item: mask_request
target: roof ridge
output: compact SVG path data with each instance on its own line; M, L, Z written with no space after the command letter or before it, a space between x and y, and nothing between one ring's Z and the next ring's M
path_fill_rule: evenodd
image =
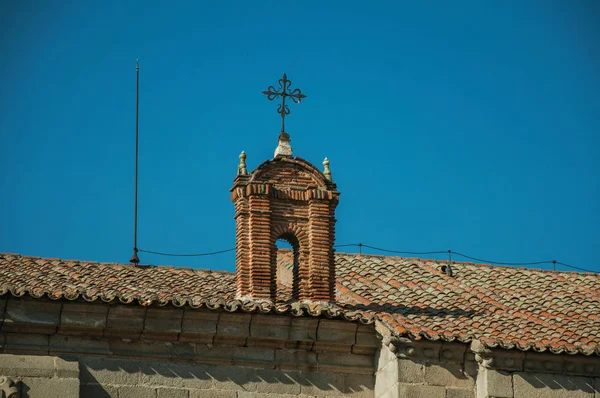
M360 257L393 258L405 260L414 260L422 262L434 262L440 264L446 264L450 262L454 265L464 265L480 267L497 268L516 270L524 270L544 273L561 274L594 275L600 279L600 273L596 272L589 272L565 270L547 270L540 268L531 268L524 266L501 265L486 263L478 263L470 261L463 261L447 260L431 258L409 257L405 257L397 255L373 254L369 253L365 254L341 252L336 251L334 255L351 256Z
M75 263L82 264L108 266L126 266L128 267L145 269L150 268L174 268L180 270L189 270L193 272L206 272L217 273L234 274L235 272L224 270L219 270L208 268L195 268L188 266L167 265L161 264L157 265L151 264L139 264L135 265L130 263L127 263L91 260L67 259L63 259L55 257L47 257L24 255L17 253L0 252L0 259L10 257L15 257L19 258L49 261L58 261L67 265Z
M478 263L466 261L456 261L452 260L451 264L461 266L474 266L480 268L495 268L515 270L523 270L548 274L562 274L577 275L594 276L600 279L600 273L563 270L547 270L539 268L530 268L523 266L500 265L484 263ZM0 258L8 256L26 258L38 259L50 261L73 262L90 264L111 265L119 265L121 266L128 265L134 266L131 263L90 260L70 259L63 259L56 257L48 257L25 255L18 253L0 252ZM423 258L415 257L406 257L395 255L373 254L363 254L340 252L335 251L335 256L351 256L357 258L365 257L372 258L411 260L417 261L425 264L429 263L444 264L449 264L449 260ZM188 266L181 266L166 264L139 264L137 266L146 268L151 267L157 268L170 267L181 269L189 269L195 271L217 272L232 273L232 271L222 270L217 270L209 268L196 268ZM285 252L292 251L289 248L280 248L277 249Z

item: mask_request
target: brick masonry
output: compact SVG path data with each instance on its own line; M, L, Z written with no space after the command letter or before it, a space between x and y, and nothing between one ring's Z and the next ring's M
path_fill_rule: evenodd
M277 157L262 164L251 174L237 176L234 182L231 198L235 205L236 235L236 273L237 295L242 298L263 299L284 301L291 299L332 302L335 297L335 266L334 262L335 212L339 197L335 184L331 182L315 167L301 158ZM292 286L292 297L277 297L277 252L276 243L278 239L288 240L294 250L294 268Z

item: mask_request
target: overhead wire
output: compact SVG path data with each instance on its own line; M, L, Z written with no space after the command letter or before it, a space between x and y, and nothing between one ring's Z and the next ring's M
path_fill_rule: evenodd
M598 273L598 271L588 269L575 266L554 260L550 260L529 262L502 262L478 258L454 251L450 250L438 251L404 251L392 250L373 246L361 243L351 243L349 244L334 245L334 248L351 247L359 247L361 255L363 247L382 252L406 255L431 255L448 254L451 262L451 254L482 263L495 265L518 266L527 266L549 264L553 264L555 270L556 264L569 268L585 272ZM203 253L171 253L152 251L140 249L138 251L150 254L175 257L195 257L210 256L235 251L235 247L230 249Z
M208 256L213 255L220 254L233 251L236 249L234 248L230 249L224 250L219 251L203 253L186 254L170 253L158 252L139 249L138 251L141 252L152 254L165 256L180 257L193 257Z

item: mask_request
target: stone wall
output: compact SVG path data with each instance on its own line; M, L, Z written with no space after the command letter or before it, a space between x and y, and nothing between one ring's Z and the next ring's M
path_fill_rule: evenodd
M54 397L75 398L80 396L79 365L77 361L63 359L58 357L0 354L0 377L9 381L3 389L0 385L0 396L9 396L9 384L14 387L13 391L19 391L21 397Z
M338 320L258 314L236 313L206 309L148 308L137 306L99 304L10 298L7 303L0 334L0 378L7 377L9 382L18 387L23 398L80 397L101 398L186 397L254 397L275 398L341 396L372 397L374 385L374 357L379 343L373 326Z
M398 341L393 344L383 344L378 355L375 386L375 398L475 398L475 384L476 364L473 357L468 355L465 344L448 344L425 342L414 342L407 340L402 342Z
M379 325L377 329L383 339L376 361L375 385L374 394L375 398L555 398L600 398L600 358L595 355L591 356L528 352L516 350L488 349L484 347L477 341L470 345L457 343L418 341L392 337L386 329Z
M527 398L531 397L542 398L600 398L600 378L595 378L560 374L544 373L512 372L489 369L480 369L478 377L478 398Z
M596 356L571 355L546 353L524 352L513 350L488 350L475 342L471 348L479 365L477 377L477 398L600 398L600 359Z
M22 398L81 397L99 398L194 397L276 398L344 396L386 398L550 398L573 397L600 398L600 357L592 356L526 352L515 350L488 349L474 341L472 345L393 337L383 324L366 325L340 320L267 314L230 313L221 310L145 307L130 305L11 298L6 298L0 332L0 397L18 388Z
M0 354L0 373L14 382L22 397L56 398L103 398L107 397L132 398L185 398L216 397L239 398L313 397L336 396L372 397L373 375L353 375L314 371L290 371L278 369L253 368L241 366L212 365L193 363L103 358L82 356L64 359L60 357Z

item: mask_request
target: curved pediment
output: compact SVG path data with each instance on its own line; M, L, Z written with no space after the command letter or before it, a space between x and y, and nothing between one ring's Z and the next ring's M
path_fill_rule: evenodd
M330 190L335 188L335 184L326 179L325 175L313 165L304 159L298 158L288 158L279 157L263 162L251 175L250 182L269 184L279 190L286 190L290 189L295 190L322 189Z

